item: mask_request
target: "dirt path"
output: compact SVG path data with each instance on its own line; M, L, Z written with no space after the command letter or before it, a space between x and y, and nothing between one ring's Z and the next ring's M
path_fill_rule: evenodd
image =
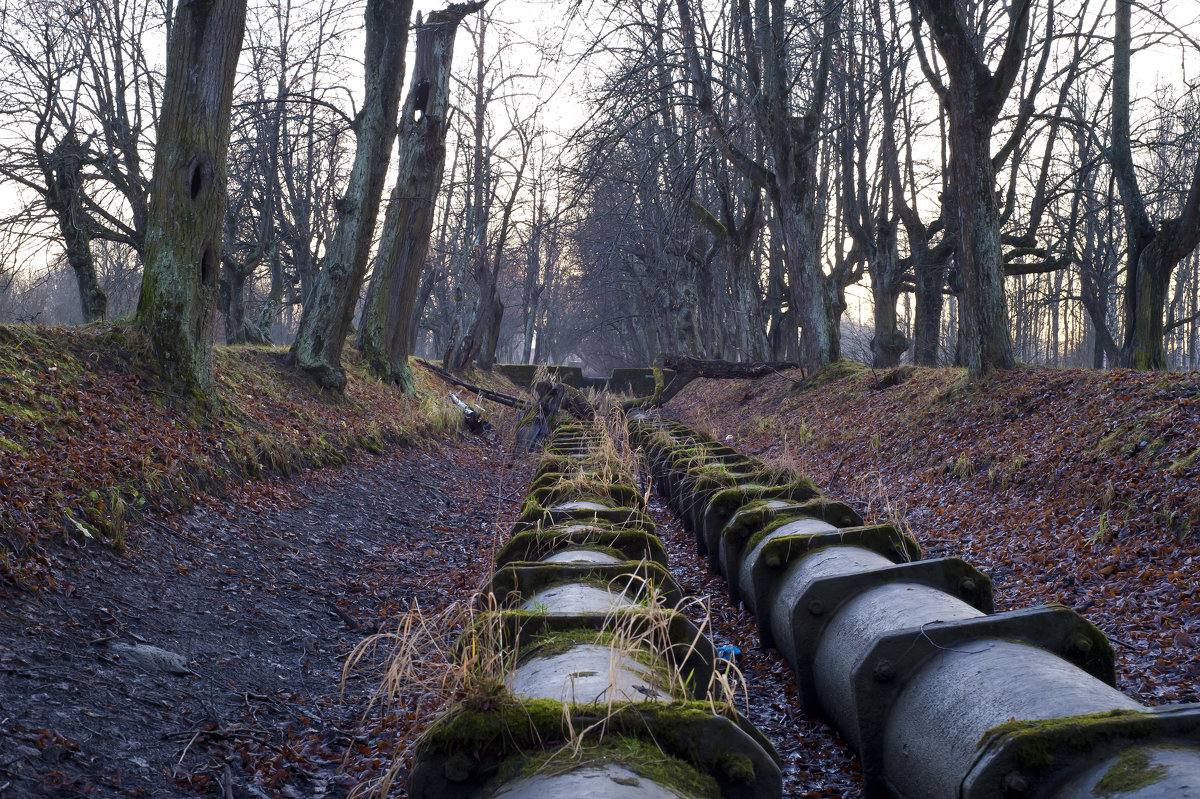
M490 570L497 535L507 531L528 482L531 463L510 464L503 442L468 439L421 449L395 449L381 456L358 455L343 469L312 473L298 480L245 483L226 503L208 499L187 515L152 521L130 534L130 549L123 555L96 549L83 554L69 584L43 594L0 600L0 797L71 796L343 797L358 780L379 775L397 745L426 721L395 713L363 722L364 702L378 685L377 672L366 670L351 676L343 699L339 687L344 657L364 637L387 626L409 601L433 608L467 596Z

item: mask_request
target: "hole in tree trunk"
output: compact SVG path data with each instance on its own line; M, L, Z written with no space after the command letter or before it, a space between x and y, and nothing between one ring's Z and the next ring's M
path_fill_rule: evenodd
M212 247L206 247L201 258L200 267L200 273L202 284L206 286L211 285L216 281L218 272L218 261L215 253Z
M212 182L214 172L210 160L204 155L194 157L189 167L188 180L188 192L191 200L196 200Z

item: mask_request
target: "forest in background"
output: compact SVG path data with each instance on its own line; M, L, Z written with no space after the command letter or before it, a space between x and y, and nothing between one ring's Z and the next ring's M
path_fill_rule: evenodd
M848 356L879 365L957 363L979 372L1021 361L1055 365L1195 368L1200 362L1200 134L1197 124L1197 11L1184 2L889 0L577 3L538 7L511 3L451 5L463 23L441 110L412 72L422 56L406 25L392 25L400 52L387 52L384 18L408 20L411 2L298 0L249 5L231 89L227 172L211 298L226 342L293 344L307 312L327 351L317 380L352 327L363 345L372 286L390 272L414 225L397 211L402 166L431 117L441 125L442 160L415 277L404 283L413 310L386 323L408 335L383 344L455 362L580 360L593 369L652 362L663 351L737 360L795 359L810 367ZM157 0L8 0L0 40L0 178L11 201L0 226L0 319L66 324L135 313L152 222L154 149L161 146L171 7ZM320 274L346 275L322 295ZM855 295L868 297L863 313L846 312ZM400 106L407 59L411 89ZM381 80L396 97L372 96ZM383 131L396 130L398 158Z

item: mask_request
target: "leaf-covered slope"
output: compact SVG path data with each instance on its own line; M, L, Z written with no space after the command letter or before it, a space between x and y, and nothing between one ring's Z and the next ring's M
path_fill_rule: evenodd
M895 517L907 524L931 555L957 554L981 566L996 578L998 606L1009 608L1057 601L1080 608L1115 640L1123 688L1149 702L1200 698L1194 649L1200 631L1200 374L1074 371L1028 368L1005 372L988 381L968 383L960 370L904 369L894 375L838 365L803 388L796 372L755 381L696 381L668 406L687 423L704 428L749 452L790 461L832 494L863 504L875 518Z
M349 382L344 397L321 391L302 375L284 366L283 349L218 348L215 357L219 402L208 409L156 378L147 342L133 329L115 325L95 325L82 328L54 329L20 326L0 327L0 571L0 578L35 584L49 575L51 562L44 545L56 539L108 539L120 546L126 519L143 508L163 505L188 506L203 492L222 494L232 481L270 471L288 474L305 467L341 465L353 447L377 451L388 441L414 441L458 427L459 412L447 401L445 387L417 369L418 397L410 397L369 377L353 353L347 352Z

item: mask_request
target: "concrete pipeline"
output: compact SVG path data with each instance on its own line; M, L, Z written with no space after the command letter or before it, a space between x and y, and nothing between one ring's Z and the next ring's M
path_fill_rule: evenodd
M795 669L804 709L828 718L860 755L867 796L907 799L1101 799L1200 798L1200 704L1149 708L1116 691L1113 648L1097 628L1068 607L1051 606L994 613L990 578L958 558L923 559L919 544L892 524L867 525L849 506L825 499L811 482L747 456L672 421L640 414L629 419L630 441L644 452L657 487L729 586L731 596L755 614L763 647L774 646Z
M479 658L478 644L496 647L505 661L503 686L495 696L455 707L436 722L417 744L407 785L412 799L546 799L579 796L616 799L778 799L783 786L778 756L770 743L721 695L719 663L711 641L677 608L684 597L666 567L666 555L634 480L603 423L558 420L510 538L498 551L495 573L481 597L473 628L460 638L461 659Z

